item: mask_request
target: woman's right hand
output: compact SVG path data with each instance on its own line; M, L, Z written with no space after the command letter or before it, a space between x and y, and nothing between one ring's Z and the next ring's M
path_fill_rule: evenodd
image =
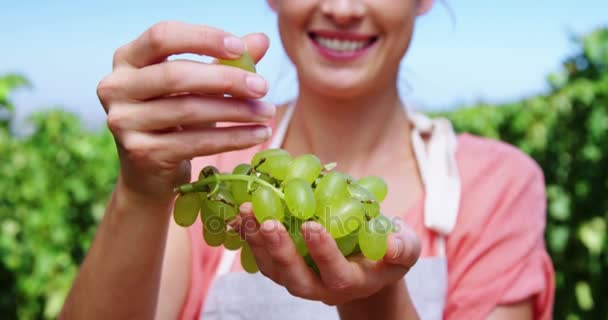
M275 114L275 106L258 100L267 93L267 82L260 76L237 68L188 60L168 60L169 55L191 53L225 59L235 59L241 56L246 48L256 62L262 58L269 46L268 38L261 34L252 34L240 39L224 31L206 26L188 24L177 22L162 22L153 26L132 42L115 51L112 73L103 79L98 85L97 94L107 114L107 124L116 141L120 162L120 172L118 187L141 200L154 201L165 204L173 200L173 187L190 181L190 158L246 148L263 142L270 137L270 129L263 124ZM248 123L243 125L216 127L217 122L229 122Z

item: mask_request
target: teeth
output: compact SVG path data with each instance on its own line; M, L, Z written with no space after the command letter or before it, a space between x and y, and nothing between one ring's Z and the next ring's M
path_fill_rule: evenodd
M345 40L326 38L320 37L316 37L316 41L322 46L326 48L338 51L345 52L351 52L359 50L367 44L367 41L357 41Z

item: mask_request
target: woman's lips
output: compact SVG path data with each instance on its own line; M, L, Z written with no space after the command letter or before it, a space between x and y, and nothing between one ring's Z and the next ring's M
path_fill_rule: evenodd
M372 36L359 34L327 31L320 31L318 32L310 32L309 37L317 50L322 56L330 60L339 61L354 60L366 54L374 45L378 41L378 36Z

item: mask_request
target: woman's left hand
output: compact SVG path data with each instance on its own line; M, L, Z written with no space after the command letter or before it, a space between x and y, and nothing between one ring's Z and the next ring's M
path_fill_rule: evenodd
M292 295L306 299L320 301L328 305L338 306L354 300L368 298L382 289L399 282L416 262L420 254L421 246L417 235L403 223L397 222L397 232L388 236L388 249L384 258L378 261L372 261L358 254L347 258L342 255L335 242L324 228L316 222L307 222L302 225L302 231L309 253L314 260L320 272L319 278L298 253L284 226L276 220L265 221L261 226L256 221L249 205L243 205L241 212L240 232L251 248L261 273L278 284L284 286Z

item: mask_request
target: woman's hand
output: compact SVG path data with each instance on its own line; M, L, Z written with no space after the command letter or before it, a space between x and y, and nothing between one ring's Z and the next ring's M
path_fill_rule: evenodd
M95 237L66 301L61 315L61 319L152 319L156 316L177 318L187 289L188 273L187 262L187 236L183 228L168 236L169 218L174 197L173 187L190 179L190 158L257 145L269 137L268 129L259 123L267 121L275 112L274 106L255 100L265 95L268 85L260 76L237 68L184 60L169 61L168 57L175 54L191 53L233 60L241 56L246 47L256 61L262 57L268 48L268 38L259 34L250 35L241 40L223 31L208 27L175 22L163 22L152 27L132 42L117 50L114 57L113 72L98 84L98 96L108 116L108 125L116 141L121 164L119 180ZM216 123L225 121L258 124L217 128ZM161 278L163 283L171 283L160 294ZM169 257L162 266L166 248Z
M100 100L107 114L107 124L115 138L121 165L118 189L123 190L141 200L167 202L173 199L173 187L190 180L190 158L245 148L264 142L270 135L270 129L260 124L270 119L275 114L275 106L254 99L262 98L267 92L267 82L258 75L237 68L186 60L169 61L168 57L175 54L190 53L226 59L237 59L247 49L256 62L265 54L269 44L268 39L262 34L253 34L240 39L220 30L205 26L173 22L163 22L153 26L134 41L118 49L114 55L113 72L100 82L97 91ZM216 127L216 123L224 121L259 124L225 127Z
M398 223L398 232L390 235L387 252L383 260L375 262L358 255L347 259L339 251L335 242L319 223L307 222L302 225L302 233L305 238L309 253L316 263L320 272L320 277L315 274L298 254L294 245L284 226L277 221L271 220L259 225L252 213L249 205L243 205L241 222L237 227L251 248L261 273L280 285L284 286L292 295L311 300L321 301L326 304L340 306L352 301L367 298L402 281L404 276L417 260L421 251L419 239L413 231L402 223Z

